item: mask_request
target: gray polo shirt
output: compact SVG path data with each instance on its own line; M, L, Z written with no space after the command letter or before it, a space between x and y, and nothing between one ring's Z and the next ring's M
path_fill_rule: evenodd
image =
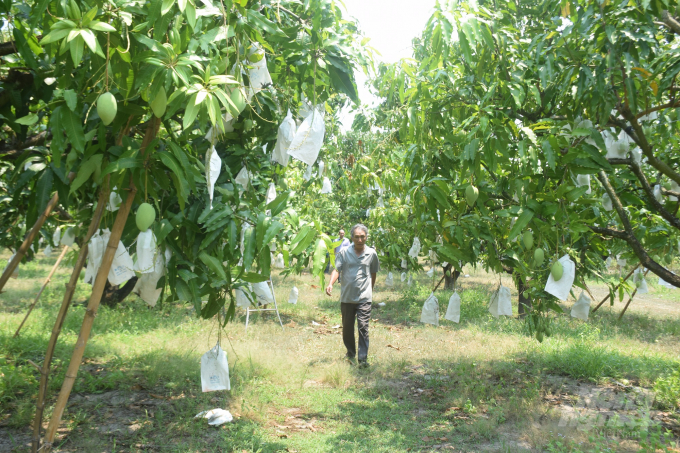
M335 266L340 274L341 290L341 303L372 303L372 295L371 274L376 273L380 270L380 264L377 254L373 248L365 246L363 253L357 257L353 243L351 246L345 247L340 250L335 259Z

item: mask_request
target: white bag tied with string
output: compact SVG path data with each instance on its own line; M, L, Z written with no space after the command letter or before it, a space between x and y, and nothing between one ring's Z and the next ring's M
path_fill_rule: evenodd
M590 195L591 191L590 180L590 175L588 174L580 174L578 175L577 176L577 186L587 186L588 188L585 193Z
M390 288L394 287L394 280L392 272L388 272L388 274L385 281L385 285Z
M108 229L103 230L99 229L90 239L88 247L88 257L84 281L90 284L94 284L94 280L101 265L103 255L110 233Z
M489 311L495 318L499 318L499 316L513 316L512 309L510 289L501 285L497 290L493 292L490 298Z
M44 252L43 252L46 257L50 257L52 253L53 250L51 245L48 244L46 248L44 250Z
M252 285L253 292L257 301L261 305L266 305L274 303L274 297L271 291L269 284L266 282L260 282L254 283Z
M382 196L379 196L376 204L376 208L383 208L385 207L384 203L383 198Z
M433 264L437 262L438 262L438 256L435 251L434 249L430 249L429 252L429 257L431 261Z
M156 253L156 261L153 272L143 273L138 280L133 290L134 293L136 294L151 307L155 307L158 299L162 291L162 287L157 289L159 279L165 274L165 265L163 261L163 254L159 253Z
M267 205L273 201L276 197L277 196L276 187L274 183L272 183L274 182L270 183L267 190L266 197L265 205Z
M299 292L296 286L293 286L290 291L289 296L288 303L292 304L296 304L298 300Z
M400 276L402 284L406 279L406 273L404 272L402 272Z
M61 237L61 227L57 227L54 232L52 238L52 242L55 247L57 247L60 245Z
M18 278L19 270L19 266L18 264L14 271L10 277L16 279ZM12 254L8 260L3 272L4 274L4 270L6 270L12 260L14 259L15 255L16 254Z
M308 165L306 170L305 171L304 175L303 173L303 178L305 181L309 181L311 178L313 169L311 165Z
M591 299L582 291L578 299L572 307L571 312L572 317L586 321L588 320L589 312L590 311Z
M320 160L319 159L318 166L319 166L318 175L319 177L323 176L325 167L324 161Z
M157 244L155 236L150 228L146 231L140 232L137 238L136 250L137 256L137 262L135 263L134 270L143 273L141 274L154 272L155 268L155 256L157 253Z
M68 227L70 228L67 228L62 237L59 243L63 246L72 246L75 240L75 231L72 227Z
M406 259L404 258L402 258L401 264L401 268L403 269L407 269L408 265L408 263Z
M674 192L680 192L680 186L677 182L673 181L671 181L671 190ZM675 196L669 196L669 200L672 201L678 201L678 198Z
M412 285L412 276L409 272L408 276L407 285L410 286Z
M119 240L117 248L108 276L108 280L112 286L119 285L127 281L136 275L133 270L134 265L128 251L122 242L122 240Z
M613 261L611 256L608 256L605 263L606 263L606 268L610 268L612 264Z
M282 253L278 253L280 254L277 254L275 259L274 262L274 267L279 269L283 269L285 268L284 257Z
M646 294L649 292L647 283L644 274L643 269L637 268L634 272L633 277L633 281L637 288L637 294Z
M603 208L607 211L611 211L613 208L612 201L610 197L607 193L605 193L602 198L602 204Z
M109 200L107 204L106 209L111 212L115 212L115 211L119 210L122 199L118 193L117 191L117 187L114 186L109 196Z
M449 300L447 310L445 315L445 319L457 323L459 323L460 318L460 314L461 298L455 290Z
M304 162L309 165L313 165L317 158L322 145L325 133L325 124L324 120L325 112L325 107L323 103L316 106L311 114L306 117L296 132L295 136L287 151L289 155Z
M209 156L207 156L206 174L207 186L209 195L210 203L210 209L212 209L213 196L214 192L214 187L217 180L221 172L221 166L222 162L213 145L208 152Z
M222 118L222 126L223 130L221 130L217 127L211 127L206 134L205 139L212 144L216 142L218 135L222 133L230 133L234 131L233 125L234 119L232 115L227 112Z
M431 267L429 271L425 274L430 278L432 278L434 275L434 267Z
M676 289L678 288L664 280L663 278L659 277L659 283L658 281L659 286L661 286L665 287L669 289Z
M621 254L617 254L616 259L617 257L617 262L618 266L622 267L622 268L626 266L627 264L627 259L623 259L621 258Z
M413 243L408 253L408 255L412 258L417 259L420 252L421 246L421 244L418 238L419 237L414 237Z
M234 291L236 306L243 308L246 308L251 306L251 304L250 300L242 288L236 288Z
M551 273L548 278L544 290L561 300L566 302L575 277L575 263L570 259L569 255L565 255L558 260L563 265L563 274L559 281L555 281Z
M654 186L653 191L653 195L657 202L658 201L659 203L663 203L663 196L661 190L661 186L658 184Z
M230 382L228 362L226 353L218 344L213 348L201 357L201 373L202 391L207 392L223 390L230 390Z
M247 189L250 180L253 175L245 168L247 167L242 167L242 168L234 179L234 182L241 185L243 189L239 189L240 194Z
M439 325L439 314L438 299L434 295L432 292L426 300L422 308L420 323L428 323L437 326Z
M332 193L332 187L330 181L328 177L324 177L323 180L322 188L320 192L322 194L328 194Z
M289 156L287 150L292 142L296 131L296 124L289 109L286 116L283 120L278 129L277 136L277 141L272 154L272 161L277 162L283 166L288 166Z
M257 59L252 57L255 55L261 55L261 59L255 62L249 61L248 65L251 67L248 70L251 91L253 95L261 91L264 87L273 83L267 67L267 62L264 49L258 43L254 44L250 53L250 59Z

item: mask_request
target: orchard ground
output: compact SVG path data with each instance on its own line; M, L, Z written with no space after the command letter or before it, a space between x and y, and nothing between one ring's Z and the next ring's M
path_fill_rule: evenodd
M218 324L195 318L193 307L172 302L151 308L132 295L116 309L100 308L78 377L58 435L57 451L300 452L513 451L680 451L680 291L660 287L650 278L650 294L636 296L621 322L616 321L625 300L604 306L585 323L562 314L554 318L553 336L540 343L527 334L523 320L492 317L487 311L488 297L500 279L516 293L509 278L466 267L468 278L460 277L461 324L442 320L451 291L436 291L442 314L439 327L419 324L421 306L434 284L421 272L411 288L397 281L394 290L384 287L385 272L379 274L371 323L370 368L361 370L344 361L337 288L332 299L325 296L312 276L273 278L284 327L282 331L273 313L253 316L246 335L243 312L222 331L222 346L229 356L232 391L201 393L200 356L218 342ZM20 268L20 278L9 282L0 298L0 452L28 450L39 373L28 362L41 363L70 270L67 264L62 265L17 339L12 336L58 255L57 250L49 259L42 255ZM55 357L46 416L50 414L75 342L91 287L81 282L61 335ZM236 417L233 423L213 428L195 414L216 407L227 409ZM293 283L301 292L297 306L286 303ZM598 301L606 294L606 286L590 282ZM10 255L5 251L0 256L0 270Z

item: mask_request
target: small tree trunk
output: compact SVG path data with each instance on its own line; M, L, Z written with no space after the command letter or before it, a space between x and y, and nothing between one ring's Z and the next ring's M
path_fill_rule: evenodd
M114 308L130 294L134 288L139 278L135 276L126 282L122 287L118 286L113 286L107 281L101 303L110 308Z
M530 298L525 295L525 291L527 288L526 281L517 274L513 274L516 286L519 294L518 313L520 317L523 317L531 311L532 307L532 302Z
M448 290L455 290L455 285L458 279L461 274L461 272L453 268L452 264L448 263L444 270L445 284L444 288Z

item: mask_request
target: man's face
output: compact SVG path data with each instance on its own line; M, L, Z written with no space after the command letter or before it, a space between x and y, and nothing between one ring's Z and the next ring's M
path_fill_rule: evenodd
M340 230L339 233L339 238L342 239L345 237L345 233L344 230Z
M362 245L365 244L367 238L366 233L362 230L357 228L354 232L352 239L353 239L354 244Z

